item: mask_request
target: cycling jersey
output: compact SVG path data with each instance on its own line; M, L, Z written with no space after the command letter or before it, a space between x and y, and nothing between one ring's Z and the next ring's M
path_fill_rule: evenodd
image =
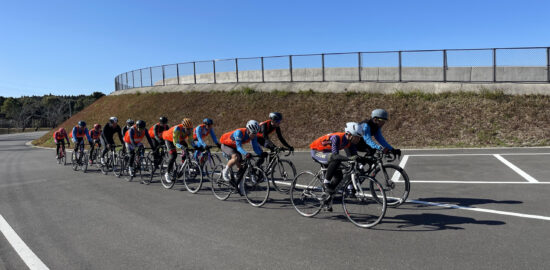
M104 125L101 135L106 144L114 145L115 144L114 139L113 137L115 133L118 133L118 136L121 143L123 143L123 138L121 129L119 125L117 125L115 129L110 122L109 122Z
M201 147L205 147L208 145L203 141L203 137L205 137L209 135L210 134L214 143L217 144L219 143L215 134L213 128L207 129L206 125L205 124L201 124L194 129L193 134L193 139L198 142L196 144Z
M124 140L127 144L132 145L139 145L145 136L149 142L149 144L153 144L150 137L146 130L144 130L138 131L136 126L132 126L126 133L124 137Z
M155 139L160 142L161 141L163 140L162 136L163 132L169 129L169 127L167 124L163 124L157 123L150 127L150 128L148 132L150 137Z
M97 131L95 130L91 130L89 133L91 138L94 140L98 140L100 138L101 134L101 130Z
M333 133L324 135L320 137L313 141L310 145L310 149L317 151L324 152L332 152L332 154L338 154L340 150L348 148L355 154L356 154L355 146L351 144L351 142L346 138L345 133L341 132L336 132L338 133Z
M69 144L69 140L66 132L62 132L56 131L55 133L54 131L53 137L55 142L57 143L61 141L63 141L63 139L66 139Z
M79 126L75 126L73 129L71 134L70 135L73 139L73 141L80 140L84 138L85 137L87 137L88 140L91 144L91 140L92 141L87 128L80 128Z
M190 138L191 137L186 134L185 135L183 124L179 124L170 128L169 130L163 132L162 134L162 138L166 141L172 142L174 144L180 144L185 141L188 140L188 145L192 146L193 144Z
M260 147L257 141L257 137L251 140L246 128L241 128L230 132L224 133L220 139L221 143L227 146L232 148L236 148L242 155L246 155L249 153L243 149L242 145L251 141L252 146L254 151L257 155L261 155L263 152Z
M366 144L370 147L374 149L381 150L385 148L392 150L393 148L385 139L382 134L381 129L374 123L372 119L371 119L367 121L360 122L361 127L363 130L363 134L364 132L363 138ZM380 143L380 145L373 141L372 138L374 136L376 140Z
M280 127L274 127L272 124L272 120L267 120L261 123L260 124L260 131L257 136L259 141L263 141L263 146L265 147L269 147L274 145L269 138L269 135L275 131L276 131L277 135L278 138L285 147L290 148L292 147L286 142L287 141L283 138Z

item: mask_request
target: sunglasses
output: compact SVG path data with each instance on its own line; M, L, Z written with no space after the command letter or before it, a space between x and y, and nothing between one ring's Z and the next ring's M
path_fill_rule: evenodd
M388 120L380 118L375 118L378 122L384 123Z

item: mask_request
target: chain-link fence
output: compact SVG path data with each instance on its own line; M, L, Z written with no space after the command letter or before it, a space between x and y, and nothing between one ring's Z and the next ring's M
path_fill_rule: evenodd
M534 83L550 83L550 47L523 47L519 48L457 49L372 52L338 53L277 56L199 61L150 67L122 73L115 78L115 90L144 87L189 84L256 82L403 82L465 82L484 83L511 82Z

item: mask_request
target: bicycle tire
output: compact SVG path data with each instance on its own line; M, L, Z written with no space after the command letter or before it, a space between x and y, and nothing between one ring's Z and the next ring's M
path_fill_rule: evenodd
M212 154L211 152L211 159L206 160L202 167L202 171L203 175L206 175L210 182L213 179L209 176L213 175L212 173L216 167L220 164L221 164L221 159L216 154Z
M111 156L111 163L113 174L118 177L120 177L121 171L120 163L121 157L120 155L113 151L108 154Z
M229 182L224 180L223 178L222 171L224 169L224 165L220 164L218 164L211 173L210 180L211 178L211 189L213 193L214 196L218 199L223 201L230 197L230 196L234 189Z
M159 182L161 181L160 177L162 177L166 171L168 169L165 166L163 161L166 159L162 158L160 161L159 168L157 169L155 169L154 164L151 168L151 174L150 172L149 180L144 183L148 185L151 183L155 182L154 179L157 175L159 177ZM158 174L155 174L156 173Z
M265 174L263 170L257 167L249 167L247 171L244 176L243 188L244 194L247 200L252 206L256 207L260 207L264 205L267 201L269 197L270 190L269 179Z
M63 149L63 154L62 161L63 165L67 165L66 150L67 149Z
M71 162L72 168L75 172L76 171L78 170L78 163L76 159L76 151L73 150L73 151L71 155Z
M86 173L88 168L88 164L89 160L88 161L88 156L87 152L84 151L84 152L81 158L81 168L83 173Z
M172 189L174 186L177 180L174 176L174 172L178 171L177 170L177 164L174 164L173 172L171 173L172 175L172 180L169 182L167 182L165 178L165 174L161 174L160 179L161 177L161 182L163 187L167 189ZM165 167L168 168L168 160L164 160L163 162L163 166L167 166Z
M143 162L143 168L141 176L141 180L140 183L143 184L150 184L151 176L153 174L154 168L152 164L151 160L149 160L149 155L148 155L144 158L147 161Z
M188 160L185 165L183 169L183 181L185 186L189 192L195 194L201 189L203 181L203 176L201 168L199 164L194 160Z
M359 187L347 188L353 183L351 179L344 185L341 193L342 195L342 207L347 218L355 225L362 228L371 228L380 223L385 215L387 207L385 192L381 184L372 177L364 176L360 176L357 182ZM376 193L376 197L372 195Z
M126 161L127 157L125 156L121 157L119 157L118 162L118 174L116 173L114 174L118 177L116 178L122 178L120 177L124 176L126 167Z
M109 171L113 170L112 169L111 162L111 156L110 153L104 161L104 164L100 164L100 169L104 175L107 175Z
M321 210L324 202L320 199L323 192L323 185L321 179L310 171L303 171L296 176L292 183L290 191L290 198L293 206L300 215L307 217L312 217L318 214Z
M393 207L397 207L404 203L408 197L410 192L410 182L409 178L404 169L396 165L392 164L383 164L384 171L381 170L380 167L376 168L374 172L370 175L373 177L383 186L386 194L386 198L388 206ZM390 182L390 185L386 184Z
M286 160L280 159L273 169L271 176L271 182L277 191L285 194L289 193L292 182L296 176L296 170L294 164L290 160Z

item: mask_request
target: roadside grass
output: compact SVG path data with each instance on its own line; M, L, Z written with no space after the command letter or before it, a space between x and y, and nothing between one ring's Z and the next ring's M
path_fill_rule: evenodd
M378 108L385 108L390 113L390 119L383 129L384 136L394 146L403 148L444 147L530 146L538 146L549 145L550 131L550 96L536 95L507 95L500 91L492 91L484 90L479 93L467 92L432 94L419 91L407 92L398 91L392 94L378 94L354 92L336 93L320 93L310 89L296 93L283 91L260 92L250 88L244 88L227 92L191 92L161 93L153 92L130 95L104 96L100 99L62 124L69 132L78 120L85 120L90 127L95 123L105 124L109 116L117 116L122 125L128 118L146 120L148 128L156 122L160 116L168 117L170 125L178 124L183 117L190 117L195 125L199 125L203 118L208 117L214 119L214 128L218 139L224 133L244 126L248 120L253 119L260 121L266 120L270 111L280 111L284 116L282 127L285 138L295 147L307 148L310 142L321 135L331 132L342 131L347 121L360 121L369 117L372 110ZM33 143L52 147L51 132Z

